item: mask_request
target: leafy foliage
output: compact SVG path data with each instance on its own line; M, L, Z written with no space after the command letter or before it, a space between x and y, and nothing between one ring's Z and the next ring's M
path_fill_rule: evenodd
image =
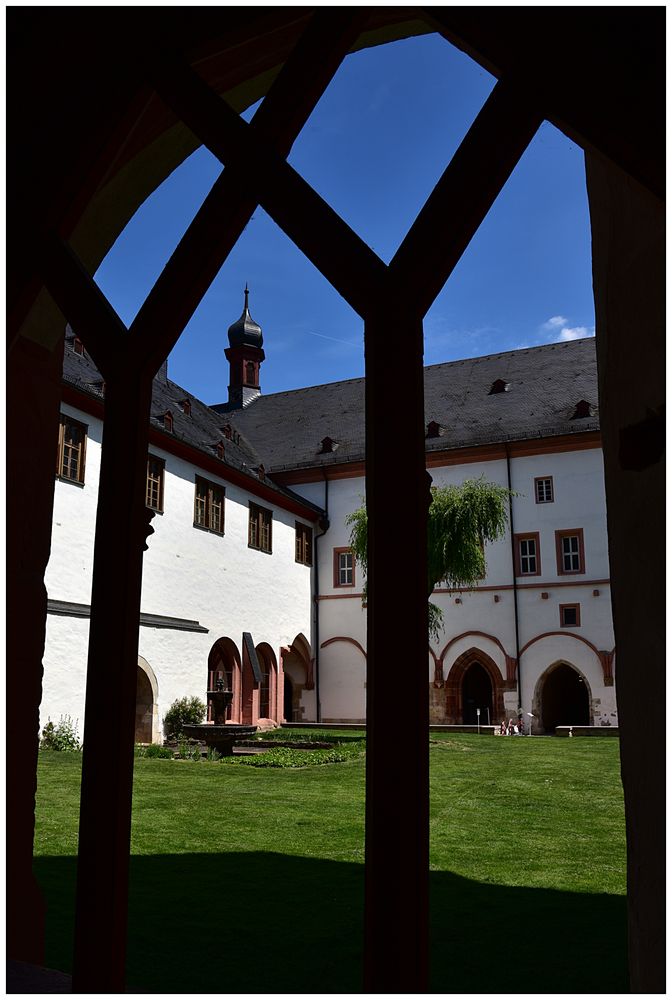
M135 750L135 756L153 759L173 759L174 754L172 748L162 746L158 744L151 744L147 746L136 745Z
M486 565L483 546L502 537L507 526L509 490L488 482L482 478L477 480L467 480L460 486L452 485L440 488L432 487L432 498L428 519L428 595L441 580L451 589L472 585L485 575Z
M450 590L470 586L486 575L484 544L502 538L507 525L509 490L481 479L467 480L462 484L431 488L431 501L428 513L428 569L427 590L429 598L438 583L444 583ZM346 525L351 528L350 545L365 575L367 570L368 517L365 503L346 517ZM437 639L443 623L443 615L439 606L429 603L429 632ZM367 594L364 585L364 600Z
M199 762L201 761L201 753L200 744L189 741L181 741L178 745L177 754L179 759L184 760L191 760Z
M246 756L235 756L223 758L222 763L243 765L261 768L295 768L327 764L340 763L359 756L364 753L366 745L365 739L345 744L336 744L330 749L308 750L282 746L270 749L263 753Z
M198 697L186 697L175 700L166 713L163 721L166 738L180 739L184 735L183 730L184 725L194 725L203 722L206 712L206 705Z
M40 743L40 749L49 749L59 751L80 751L82 747L77 732L78 724L77 719L74 723L69 715L61 716L56 726L49 718L42 732Z

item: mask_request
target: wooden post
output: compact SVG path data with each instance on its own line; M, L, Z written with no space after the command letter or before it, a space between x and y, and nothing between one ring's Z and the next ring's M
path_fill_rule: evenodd
M7 756L7 958L39 964L44 961L44 901L32 871L39 725L47 603L43 574L49 559L54 490L54 468L58 431L63 335L56 334L53 345L18 335L7 361L7 468L11 471L7 493Z
M151 379L130 368L124 374L106 377L105 416L96 528L86 695L77 884L73 992L124 992L129 854L133 772L133 746L143 549L152 513L144 506L151 393Z
M365 330L366 380L366 492L368 516L367 703L365 953L364 990L377 993L428 992L429 778L427 667L428 616L427 611L427 517L429 494L425 462L423 426L423 335L421 319L404 314L403 306L391 302L367 320ZM398 418L392 423L390 416L394 402L398 403ZM392 738L400 752L389 753Z

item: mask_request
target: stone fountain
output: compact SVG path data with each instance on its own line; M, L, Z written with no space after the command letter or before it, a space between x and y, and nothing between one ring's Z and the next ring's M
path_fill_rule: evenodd
M220 678L216 683L216 689L207 691L207 702L213 707L214 722L194 725L187 725L183 727L185 734L191 738L205 742L206 746L214 748L223 756L229 756L233 754L233 745L237 740L251 737L257 730L257 726L236 724L226 721L227 710L232 701L233 691L224 689L224 681Z

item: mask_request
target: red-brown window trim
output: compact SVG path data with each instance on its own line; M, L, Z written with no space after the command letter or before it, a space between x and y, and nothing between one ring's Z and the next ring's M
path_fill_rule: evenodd
M569 604L559 604L560 626L563 628L572 628L581 626L580 603L571 603ZM576 623L572 625L565 623L563 613L565 609L576 609Z
M79 485L84 485L85 477L86 446L89 426L65 414L60 414L56 470L56 477L63 482L72 483ZM82 437L77 468L77 477L72 477L64 474L63 470L64 450L66 446L65 437L65 429L68 424L82 431Z
M574 575L578 575L585 574L585 560L584 537L582 528L555 530L557 572L559 576ZM579 570L568 570L564 569L562 546L562 539L566 537L571 537L574 536L578 537L578 542Z
M554 502L554 487L553 476L548 475L546 476L535 477L534 482L534 487L535 503L540 504ZM538 491L537 483L546 481L550 481L551 496L549 500L539 500Z
M311 567L313 563L312 558L312 547L313 535L311 527L300 522L295 521L295 562Z
M540 537L539 532L526 532L514 534L515 570L516 577L524 577L541 576L541 570ZM529 539L535 540L536 550L536 570L534 573L526 572L522 572L520 548L520 542Z
M225 535L225 502L226 496L224 487L200 476L195 476L194 505L194 514L193 527L221 536ZM205 523L200 523L198 519L199 505L199 487L206 492L203 509ZM213 526L213 509L217 506L221 506L219 528ZM215 491L222 496L220 500L215 499Z
M251 502L249 503L248 540L248 547L268 554L272 554L272 534L273 512L269 509ZM268 547L265 547L263 543L263 524L268 528Z
M335 547L333 550L333 584L334 588L355 588L355 583L356 572L355 570L356 562L354 554L351 548L347 547ZM348 553L352 555L352 583L340 583L339 556L344 553Z
M164 507L164 490L165 468L165 460L150 453L147 460L146 495L146 506L158 513L163 513ZM150 505L150 462L158 463L160 467L158 478L159 484L157 506Z

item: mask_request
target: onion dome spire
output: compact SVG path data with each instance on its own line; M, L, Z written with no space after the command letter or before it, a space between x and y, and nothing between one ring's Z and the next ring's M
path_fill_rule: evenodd
M228 332L229 343L231 347L251 346L252 347L261 348L263 344L263 337L261 328L252 318L249 311L249 290L246 283L244 293L245 297L244 308L240 318L229 327Z

